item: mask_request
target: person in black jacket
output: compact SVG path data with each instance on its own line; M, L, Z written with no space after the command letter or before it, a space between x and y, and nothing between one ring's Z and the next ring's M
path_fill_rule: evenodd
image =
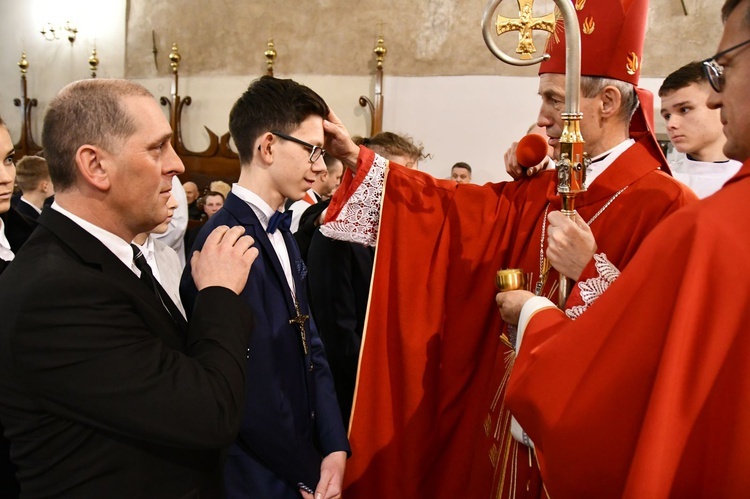
M173 176L185 170L170 143L171 129L153 96L143 86L124 80L91 79L69 84L50 103L43 124L43 144L57 193L55 203L41 214L38 226L0 278L0 417L11 444L11 459L18 467L17 477L24 497L105 497L109 498L218 497L221 493L221 464L225 447L235 438L243 408L246 352L252 314L238 297L257 252L242 231L222 227L210 235L200 255L193 256L193 274L200 290L190 325L170 311L171 300L148 272L143 271L130 243L136 234L151 229L166 219Z

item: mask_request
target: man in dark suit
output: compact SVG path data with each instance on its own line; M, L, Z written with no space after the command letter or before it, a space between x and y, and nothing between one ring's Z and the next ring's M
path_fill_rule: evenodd
M85 80L66 86L49 105L43 124L43 144L57 192L57 201L40 216L38 227L0 279L0 417L11 442L11 458L16 464L23 497L102 497L113 498L219 497L221 488L221 459L223 448L235 438L244 398L246 349L251 314L238 297L257 252L241 231L221 227L209 236L201 253L193 258L193 275L200 290L190 326L171 313L171 301L134 257L130 243L136 234L151 229L166 218L172 177L185 169L170 144L171 130L153 96L141 86L124 80Z
M254 309L255 330L248 346L246 404L239 436L230 451L225 469L227 496L231 498L257 498L296 499L300 497L321 499L339 497L349 448L323 346L310 315L306 291L306 270L289 227L291 212L281 213L285 199L301 199L324 166L323 160L324 120L330 111L322 98L308 88L290 80L263 77L254 82L235 104L230 115L230 132L237 146L241 163L241 173L223 207L205 224L192 249L201 249L209 231L221 224L241 227L257 241L260 255L253 267L253 277L240 295ZM188 265L183 276L180 292L188 315L197 313L194 282Z

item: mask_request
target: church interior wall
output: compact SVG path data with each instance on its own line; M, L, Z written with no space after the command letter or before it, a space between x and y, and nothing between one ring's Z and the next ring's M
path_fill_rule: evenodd
M251 80L265 73L266 41L272 35L278 55L274 67L276 77L290 77L313 88L325 98L353 134L368 134L370 113L358 104L359 95L374 96L374 63L372 50L381 32L388 50L384 65L384 129L408 134L423 144L432 157L421 168L438 177L446 177L453 162L466 161L475 169L474 182L506 180L501 156L510 143L519 138L536 118L538 107L536 69L510 67L493 58L482 42L479 23L485 3L474 0L422 0L404 3L393 0L354 1L324 0L306 1L304 7L291 0L262 1L220 0L210 3L194 1L109 0L105 2L41 0L5 1L0 6L0 28L5 36L0 48L0 111L15 140L20 136L21 113L12 100L20 96L20 75L17 63L23 50L28 57L28 95L39 101L32 114L33 137L40 143L43 111L56 92L69 82L90 76L87 60L94 45L100 61L97 77L127 77L142 83L158 97L170 95L171 78L168 56L172 41L179 44L181 54L179 95L193 98L183 115L183 135L188 148L201 151L208 143L204 125L219 135L226 133L229 108ZM686 0L690 15L685 16L678 0L652 0L641 84L655 92L666 74L688 61L710 56L717 46L721 25L717 0ZM47 42L39 32L45 22L62 25L69 19L79 30L72 46L65 38ZM657 132L665 127L657 113ZM156 68L153 56L154 40L158 51ZM542 0L540 9L552 0Z

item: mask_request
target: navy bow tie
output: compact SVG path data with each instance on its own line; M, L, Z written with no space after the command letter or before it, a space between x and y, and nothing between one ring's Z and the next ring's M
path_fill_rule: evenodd
M292 216L292 211L287 211L283 212L277 211L270 217L266 231L270 234L275 233L277 229L281 229L283 231L289 231L291 226Z

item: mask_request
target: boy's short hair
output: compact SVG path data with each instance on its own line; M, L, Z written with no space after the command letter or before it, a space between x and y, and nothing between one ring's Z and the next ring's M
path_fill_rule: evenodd
M702 62L694 61L678 69L667 76L659 89L658 94L661 98L679 89L687 87L692 84L709 84L708 80L703 68Z
M353 141L358 145L362 145L385 157L402 156L418 161L428 158L429 156L424 153L424 148L422 144L415 144L414 140L408 135L401 135L391 132L383 131L371 137L352 137Z
M51 179L47 162L44 158L37 156L25 156L20 159L16 165L16 181L22 192L27 192L32 191L37 188L40 182Z
M466 169L470 174L472 171L471 166L468 164L464 162L457 162L451 167L451 171L455 168L461 168Z
M229 130L237 148L241 164L247 164L252 160L256 139L265 132L274 131L289 134L296 130L302 122L311 116L319 116L326 119L330 111L323 98L309 88L290 79L280 79L270 76L264 76L255 80L235 103L230 113Z

